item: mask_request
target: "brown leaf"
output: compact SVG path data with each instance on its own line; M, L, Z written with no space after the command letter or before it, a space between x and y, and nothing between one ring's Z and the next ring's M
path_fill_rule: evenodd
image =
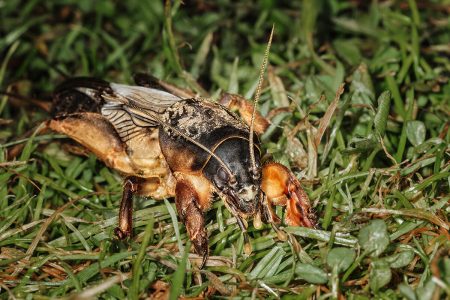
M273 68L269 66L268 71L268 80L271 90L272 95L274 102L277 107L285 107L289 106L289 102L285 88L283 83L280 77L276 75Z
M153 284L151 288L154 290L150 296L149 299L156 300L164 300L169 299L170 291L170 285L167 283L160 280L158 280Z
M342 83L338 89L336 93L336 95L334 99L327 109L324 116L322 117L320 121L318 130L316 134L315 135L314 144L317 150L324 133L326 129L330 123L332 117L336 109L341 96L344 91L344 83Z
M212 286L221 294L226 296L231 294L230 290L228 289L216 275L211 272L205 270L204 273L209 280Z
M291 160L302 170L307 168L308 164L308 156L305 150L303 145L297 137L296 137L294 131L293 134L287 133L286 132L287 139L286 152ZM284 130L287 131L287 128Z

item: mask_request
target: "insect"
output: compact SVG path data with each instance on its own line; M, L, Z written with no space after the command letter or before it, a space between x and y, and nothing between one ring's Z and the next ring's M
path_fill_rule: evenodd
M123 85L90 78L76 78L66 81L54 91L54 118L46 122L49 128L72 138L91 151L107 165L125 175L122 198L119 211L119 223L114 233L123 240L132 234L132 198L134 194L152 197L158 199L174 197L178 214L186 229L197 253L203 257L202 268L208 258L208 236L205 228L204 213L210 208L213 194L219 195L243 232L245 241L248 246L247 225L246 219L253 218L255 227L261 226L261 222L270 223L282 235L276 225L280 220L272 209L272 205L286 205L285 223L289 225L315 227L315 217L311 210L309 200L298 180L289 169L276 162L262 164L260 143L257 134L263 132L268 122L256 112L256 108L240 96L227 94L218 103L196 97L146 75L138 74L135 78L136 86ZM232 112L229 108L240 108L241 118ZM261 92L262 70L256 98ZM265 61L267 65L268 45Z

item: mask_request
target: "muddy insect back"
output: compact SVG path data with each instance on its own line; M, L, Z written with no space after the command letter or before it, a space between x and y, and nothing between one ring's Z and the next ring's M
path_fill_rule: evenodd
M219 104L197 99L188 99L177 102L166 110L162 117L164 121L188 135L188 136L204 146L209 150L214 151L215 147L225 140L234 137L241 139L248 139L249 129L241 120L227 109ZM172 171L196 172L201 170L211 157L211 155L196 145L180 136L167 127L160 126L160 143L162 151Z

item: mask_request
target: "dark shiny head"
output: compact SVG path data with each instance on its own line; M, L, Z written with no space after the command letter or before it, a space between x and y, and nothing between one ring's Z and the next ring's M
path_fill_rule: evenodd
M221 143L213 152L221 159L231 171L236 180L230 179L229 175L221 164L216 159L211 158L205 167L203 173L226 198L227 204L239 214L246 216L255 214L262 193L260 188L261 182L261 170L259 150L255 150L255 160L258 172L253 174L251 166L249 146L248 139L237 138L230 138Z

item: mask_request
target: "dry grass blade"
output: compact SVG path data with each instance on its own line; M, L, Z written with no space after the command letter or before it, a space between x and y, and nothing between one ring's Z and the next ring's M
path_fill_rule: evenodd
M219 277L218 277L213 273L205 270L201 273L205 274L213 288L217 289L221 295L228 296L232 293L220 279Z
M70 300L78 300L93 299L97 299L98 295L106 291L114 285L118 283L120 283L130 278L131 277L131 273L127 273L125 274L121 273L117 274L119 275L113 276L103 281L99 284L92 287L87 288L81 292L76 294L69 297Z
M412 217L426 220L445 229L445 230L449 230L449 224L442 220L434 214L418 209L408 209L396 210L390 209L368 208L362 208L362 212L370 213L383 214L400 215Z
M281 79L275 72L274 68L273 68L269 66L268 69L268 80L270 87L271 93L276 107L287 107L289 106L289 102L285 87Z
M331 119L334 113L335 112L341 96L343 94L345 85L343 82L339 87L337 91L334 99L328 107L323 117L321 118L318 129L315 135L314 142L314 144L316 148L317 149L325 132L326 128L330 125Z
M0 164L0 168L4 168L13 167L21 166L25 165L30 162L34 160L32 159L25 161L13 161L1 162Z

